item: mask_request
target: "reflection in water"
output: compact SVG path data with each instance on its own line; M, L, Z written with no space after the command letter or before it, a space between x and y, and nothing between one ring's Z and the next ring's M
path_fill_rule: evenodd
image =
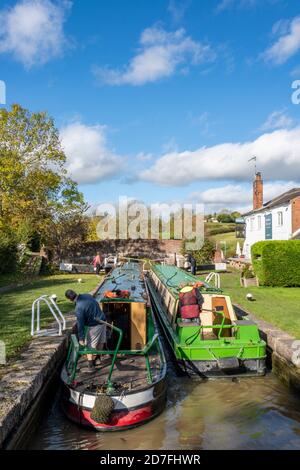
M292 393L271 374L261 378L247 378L234 381L226 379L197 382L184 378L171 376L169 386L169 395L167 408L159 417L146 425L127 431L103 434L85 430L71 423L65 418L60 410L58 397L52 408L28 446L31 449L89 449L93 450L160 449L300 449L300 396Z

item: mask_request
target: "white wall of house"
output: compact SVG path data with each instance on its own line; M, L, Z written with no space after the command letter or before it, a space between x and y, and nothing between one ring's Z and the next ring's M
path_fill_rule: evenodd
M292 234L292 207L290 203L289 204L276 207L269 210L263 210L257 213L252 214L245 217L246 227L246 235L244 251L246 258L251 258L251 247L255 242L266 240L265 233L265 215L272 213L272 240L287 240L291 238Z

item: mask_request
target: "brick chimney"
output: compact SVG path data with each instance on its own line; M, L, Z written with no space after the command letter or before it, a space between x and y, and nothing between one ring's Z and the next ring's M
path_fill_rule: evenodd
M253 210L260 209L263 205L263 182L262 177L260 172L256 172L255 179L253 183Z

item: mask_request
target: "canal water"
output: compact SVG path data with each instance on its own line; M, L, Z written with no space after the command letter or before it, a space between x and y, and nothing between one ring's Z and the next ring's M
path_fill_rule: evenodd
M66 419L60 410L58 394L39 428L27 446L30 449L56 449L121 450L133 449L150 450L182 449L186 450L217 449L300 449L300 395L289 391L271 372L261 378L244 378L235 380L225 379L197 382L170 374L169 379L168 403L164 412L157 418L146 425L127 431L102 434L80 428Z

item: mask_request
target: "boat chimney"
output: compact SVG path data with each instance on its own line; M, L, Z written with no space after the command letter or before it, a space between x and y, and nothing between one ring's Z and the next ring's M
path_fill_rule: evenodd
M256 172L255 177L255 179L253 183L253 210L260 209L263 205L263 183L262 176L260 172Z

